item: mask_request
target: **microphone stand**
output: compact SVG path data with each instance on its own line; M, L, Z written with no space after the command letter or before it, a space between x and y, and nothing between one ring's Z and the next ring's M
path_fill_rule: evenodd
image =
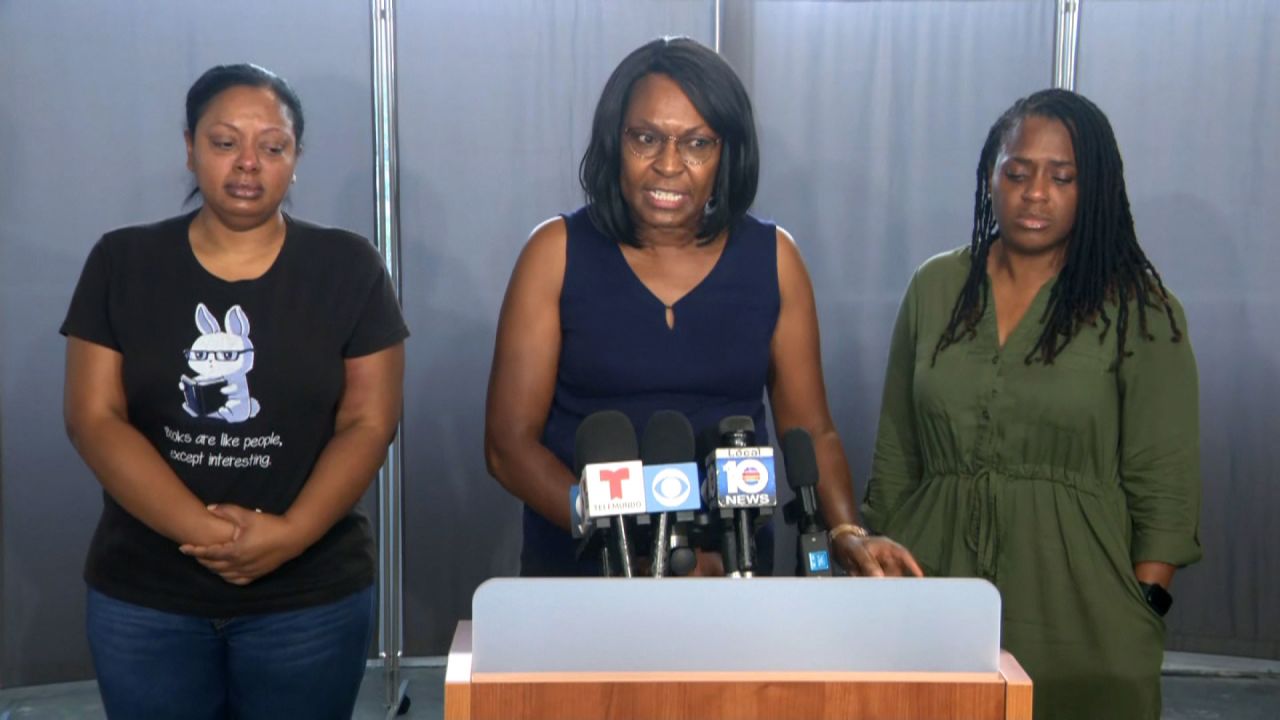
M651 556L652 562L652 577L659 578L666 576L668 569L668 555L670 543L669 513L664 512L658 514L656 526L654 530L654 538Z
M616 545L621 576L625 578L633 578L633 567L629 540L627 534L627 525L623 516L617 516L616 521L616 528L613 534Z

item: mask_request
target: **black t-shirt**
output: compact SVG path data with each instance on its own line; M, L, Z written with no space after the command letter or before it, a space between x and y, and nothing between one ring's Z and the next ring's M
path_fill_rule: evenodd
M187 238L194 213L152 224L107 233L90 253L60 332L121 352L128 419L152 444L191 491L206 503L230 503L282 515L297 497L332 434L344 382L344 359L370 354L401 342L408 334L387 273L370 242L354 234L286 218L286 239L274 264L258 279L228 282L211 275L198 263ZM104 509L89 550L84 577L94 589L125 601L170 612L216 617L280 611L329 602L370 585L374 577L375 557L366 517L354 510L301 555L245 587L233 586L178 551L177 544L144 526L104 492Z

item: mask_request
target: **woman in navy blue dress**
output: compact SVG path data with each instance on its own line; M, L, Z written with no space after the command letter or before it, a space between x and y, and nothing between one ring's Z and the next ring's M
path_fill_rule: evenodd
M886 537L867 537L858 524L848 464L825 400L816 310L810 281L793 239L785 230L747 215L757 187L758 151L750 99L733 70L716 53L685 37L652 41L626 57L607 81L595 113L591 140L579 173L588 204L575 212L547 220L534 230L513 271L500 317L486 411L486 457L491 474L524 504L523 576L585 575L599 572L596 561L575 558L568 502L575 430L585 417L599 410L622 410L639 429L660 409L680 410L700 433L730 415L752 416L761 439L768 438L763 395L768 391L776 428L804 428L813 436L821 479L819 493L835 560L855 575L921 574L909 552ZM699 554L698 573L718 574L720 559L710 553Z

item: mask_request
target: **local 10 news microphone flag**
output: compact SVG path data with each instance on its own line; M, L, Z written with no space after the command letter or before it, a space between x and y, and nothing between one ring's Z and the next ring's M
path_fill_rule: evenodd
M605 542L601 548L602 572L605 576L620 574L624 577L633 576L632 555L625 516L646 513L645 487L642 464L639 455L634 427L627 415L615 410L592 413L580 424L575 435L574 459L575 471L580 480L578 497L570 496L571 515L577 514L576 528L585 539L579 552L593 545L592 540L596 529L607 529L611 542Z
M689 541L689 526L701 506L694 434L691 424L683 413L669 410L655 412L646 424L640 443L640 457L643 465L646 511L652 515L651 570L652 577L663 577L669 574L687 575L696 567L696 555Z
M756 445L754 421L748 416L730 416L721 420L717 427L718 445L706 458L707 476L704 492L709 511L718 516L721 533L721 552L726 573L729 577L753 577L757 566L754 539L754 532L772 512L777 503L776 475L772 447Z
M795 498L784 507L784 518L787 523L797 525L798 534L797 547L797 575L828 577L832 576L829 540L821 518L819 499L817 493L819 471L812 436L804 428L792 428L783 435L781 444L788 483L795 493Z

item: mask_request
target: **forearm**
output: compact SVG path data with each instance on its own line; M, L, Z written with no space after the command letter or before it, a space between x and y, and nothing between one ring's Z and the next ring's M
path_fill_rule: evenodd
M853 495L850 469L840 439L833 428L814 434L814 446L817 457L820 477L818 489L823 516L828 528L833 528L839 525L858 522L857 510Z
M335 433L325 447L302 490L284 515L291 525L294 549L298 555L324 536L332 526L349 513L368 488L373 478L385 460L387 448L394 434L394 429L370 425L354 424Z
M134 427L122 419L106 418L95 421L69 424L69 433L73 445L110 496L133 516L153 530L178 544L189 543L203 545L225 542L231 539L235 528L232 524L209 513L201 500L186 487L147 439Z
M571 471L549 450L539 442L529 441L517 442L513 441L509 443L491 443L486 453L490 473L505 489L528 505L536 512L562 529L568 531L570 519L568 498L570 489L576 482Z

